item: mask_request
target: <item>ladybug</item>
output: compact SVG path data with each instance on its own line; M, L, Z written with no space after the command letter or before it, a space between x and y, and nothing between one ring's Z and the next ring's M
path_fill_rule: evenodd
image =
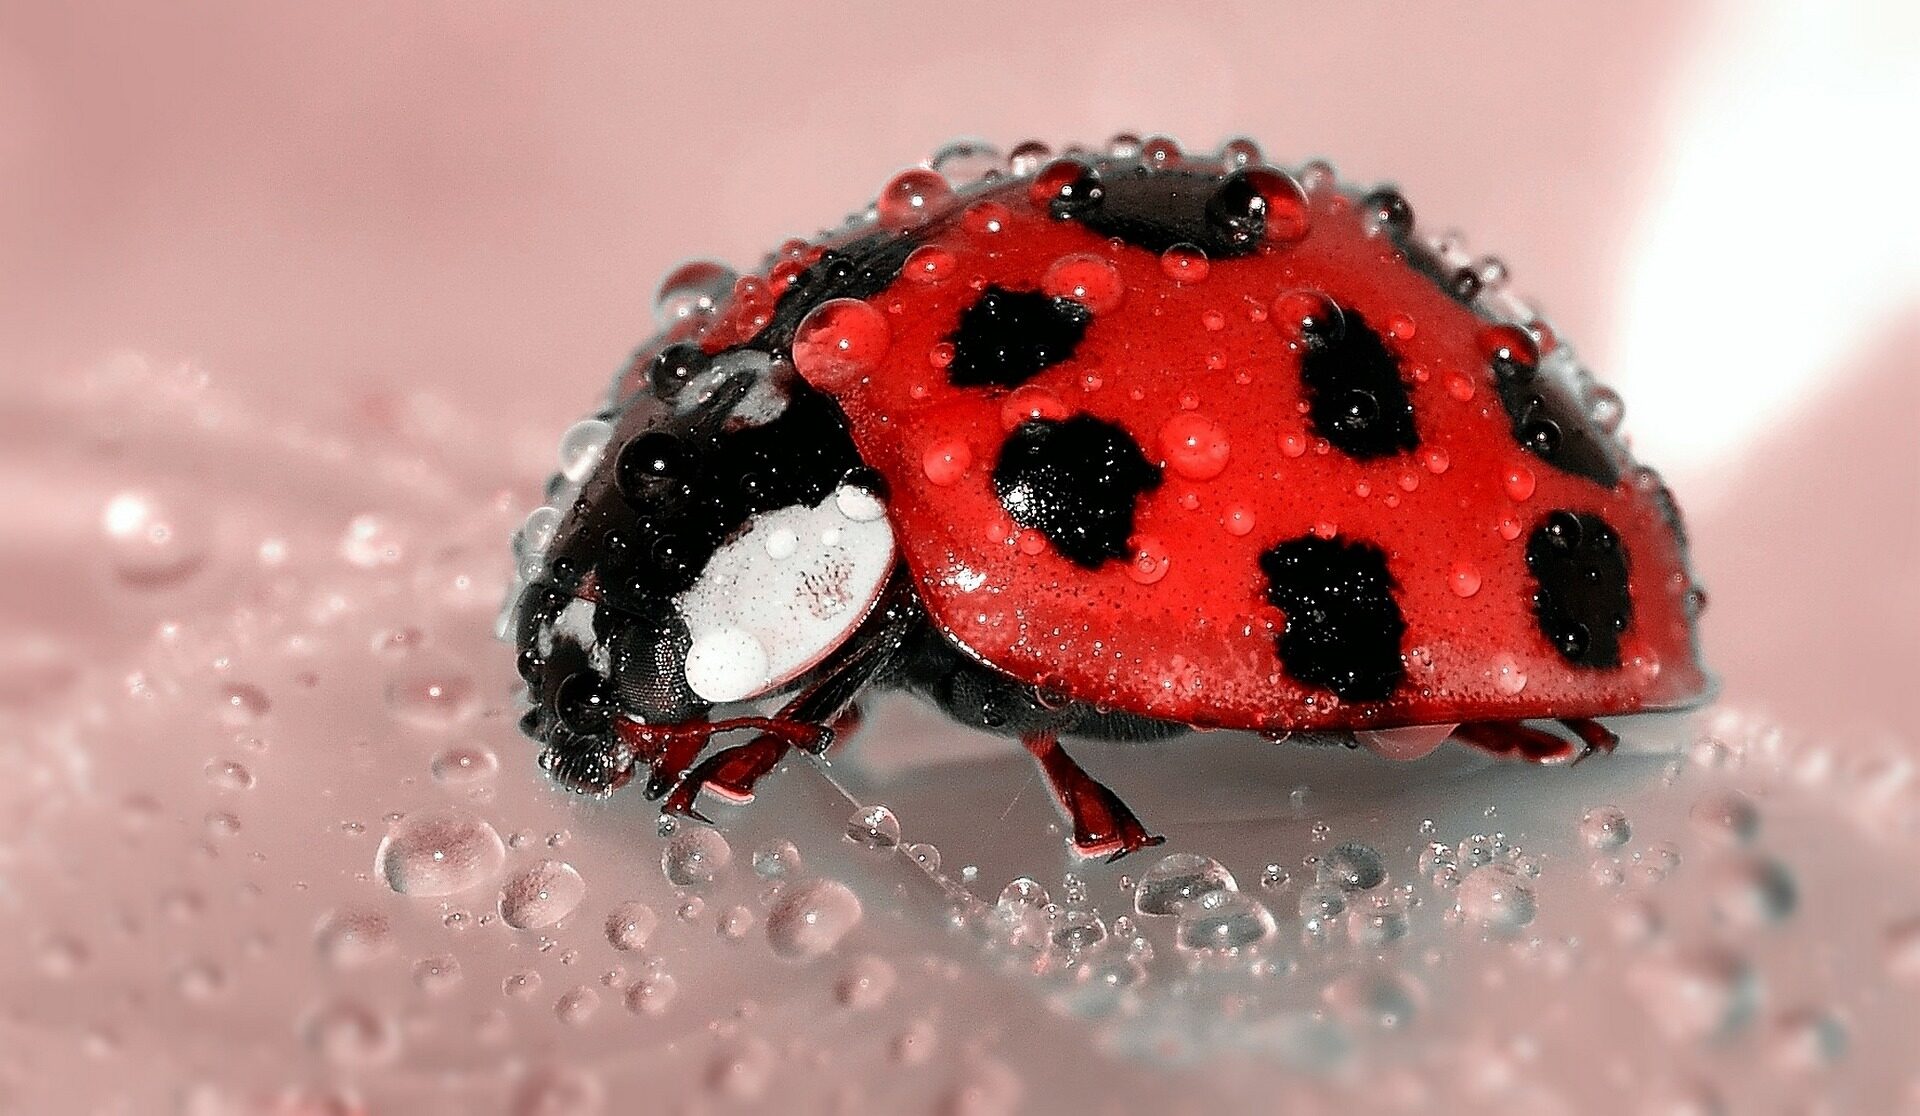
M524 527L509 625L531 702L522 724L554 779L581 793L605 794L638 776L667 813L696 816L701 792L741 802L793 747L817 753L854 724L856 699L880 687L910 690L963 723L1019 738L1041 767L1084 855L1122 855L1162 840L1063 750L1061 736L1153 741L1193 729L1230 729L1416 757L1448 738L1536 762L1577 761L1617 740L1595 717L1688 706L1710 689L1697 656L1695 588L1679 513L1665 485L1616 438L1620 403L1504 284L1500 266L1423 235L1397 191L1346 188L1324 163L1283 171L1243 140L1203 157L1161 139L1041 162L1032 149L962 185L927 167L903 172L841 230L787 243L746 278L709 263L684 266L663 287L664 329L616 379L607 408L569 433L548 502ZM712 752L715 736L751 734Z

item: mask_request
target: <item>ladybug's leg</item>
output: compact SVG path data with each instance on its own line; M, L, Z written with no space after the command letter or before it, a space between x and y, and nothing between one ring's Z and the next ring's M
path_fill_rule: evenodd
M737 803L751 801L758 781L773 770L793 746L818 754L831 745L837 729L849 731L858 725L859 715L854 703L861 690L898 660L922 614L910 591L902 584L877 616L826 669L770 719L740 719L715 725L762 728L762 732L747 743L723 750L696 765L682 777L662 805L663 813L701 818L694 805L701 790L708 790Z
M781 715L773 717L745 717L667 725L649 725L622 718L615 723L616 732L637 757L647 762L651 770L645 796L657 800L681 781L689 768L714 736L735 730L756 729L764 735L782 740L782 746L798 746L808 750L822 750L830 743L831 731L823 726L787 719L784 709Z
M1021 741L1040 765L1058 803L1073 824L1075 850L1085 858L1107 854L1110 862L1136 850L1163 843L1164 837L1150 833L1115 793L1089 775L1061 748L1055 732L1048 730L1024 734Z
M1610 754L1617 744L1618 736L1597 722L1586 719L1571 719L1558 722L1578 737L1578 743L1561 736L1516 722L1482 722L1462 724L1455 729L1454 736L1495 755L1514 756L1533 763L1578 762L1597 752Z

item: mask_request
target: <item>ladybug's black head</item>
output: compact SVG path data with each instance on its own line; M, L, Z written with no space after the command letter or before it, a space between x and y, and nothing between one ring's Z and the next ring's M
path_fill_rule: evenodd
M654 382L605 417L613 429L598 462L575 488L563 479L556 483L551 503L562 512L548 547L522 564L526 583L516 604L514 633L532 706L521 725L542 747L541 764L561 784L588 793L606 793L630 778L635 758L619 736L621 720L654 726L703 719L715 703L745 697L688 680L694 626L710 621L716 595L708 569L719 549L745 532L758 514L821 504L860 466L839 410L766 353L742 349L709 358L691 346L673 346L656 358Z

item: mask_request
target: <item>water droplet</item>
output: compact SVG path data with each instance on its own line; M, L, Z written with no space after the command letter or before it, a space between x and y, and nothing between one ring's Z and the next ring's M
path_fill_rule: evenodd
M1110 313L1123 303L1126 287L1117 268L1108 258L1089 253L1075 253L1061 256L1050 265L1043 278L1042 287L1047 294L1074 300L1096 315Z
M370 570L397 565L405 556L404 537L396 527L376 515L362 514L350 520L339 544L339 553L353 567Z
M556 1017L563 1023L573 1026L585 1025L597 1012L601 1001L599 993L589 986L582 985L572 988L557 999L554 1008Z
M1405 937L1410 928L1409 914L1405 905L1397 901L1378 901L1350 909L1347 916L1349 935L1357 943L1366 948L1378 948Z
M1174 853L1163 857L1143 874L1134 892L1135 912L1144 915L1176 915L1186 905L1209 893L1237 889L1233 876L1218 861L1193 853Z
M810 381L824 388L843 388L878 370L891 344L891 331L882 313L859 299L839 298L822 303L807 314L796 331L791 351L794 368Z
M1504 483L1505 491L1510 498L1517 502L1524 502L1532 496L1536 488L1537 483L1535 475L1531 469L1524 465L1516 465L1506 473Z
M772 1046L758 1036L747 1036L715 1054L707 1069L707 1084L717 1093L736 1100L752 1101L763 1097L779 1060Z
M193 505L183 500L176 504L148 491L124 491L109 497L102 510L101 525L107 541L107 553L116 576L123 584L144 589L160 589L180 583L201 569L208 556L212 531L210 521L191 510Z
M1496 656L1492 664L1494 686L1501 693L1508 696L1517 695L1525 689L1528 681L1527 674L1521 668L1517 660L1510 654L1503 653Z
M1220 150L1219 156L1223 166L1229 170L1262 165L1264 161L1262 153L1256 142L1246 137L1236 137L1223 144Z
M1410 205L1402 195L1387 187L1368 193L1359 204L1364 225L1369 235L1385 236L1395 241L1402 241L1410 234L1414 226L1414 217Z
M1204 251L1196 245L1181 242L1170 247L1161 254L1160 260L1162 273L1169 279L1180 284L1196 284L1204 281L1210 272L1210 262Z
M899 845L901 837L901 826L898 819L889 808L883 805L876 805L860 809L849 819L846 830L847 838L867 848L882 851L891 851Z
M408 814L393 825L376 850L375 869L395 892L424 897L446 896L483 884L496 876L504 865L505 849L494 827L463 809L449 808Z
M1488 863L1474 869L1461 880L1456 892L1456 901L1461 914L1489 930L1500 932L1516 931L1530 924L1537 913L1537 904L1532 887L1520 871L1508 863Z
M1203 415L1193 412L1180 412L1169 419L1160 430L1160 448L1168 466L1177 474L1190 480L1211 480L1226 469L1231 447L1225 430Z
M686 318L710 316L718 310L733 292L738 277L729 267L713 261L693 261L682 265L665 276L655 296L654 308L656 320L661 327L669 327Z
M862 919L862 906L857 896L842 883L827 878L796 882L784 890L768 913L765 932L769 943L776 954L791 959L808 960L829 952Z
M413 965L411 973L415 985L428 995L441 996L449 993L458 986L462 978L462 971L457 958L450 953L421 959Z
M902 273L910 281L928 285L937 284L951 278L955 272L956 260L952 253L936 245L923 245L908 255Z
M524 1000L532 998L538 991L542 983L542 977L536 970L521 970L510 974L502 981L502 993L511 999Z
M755 851L751 859L754 872L763 879L782 879L797 876L802 868L801 853L791 841L781 839L770 842Z
M835 982L835 997L840 1004L854 1010L867 1010L884 1003L897 983L897 975L892 965L880 957L869 955L857 959Z
M1323 293L1309 290L1293 290L1276 297L1270 312L1270 321L1288 341L1302 345L1330 342L1339 338L1344 333L1344 318L1338 306Z
M1611 388L1597 384L1590 387L1588 393L1588 411L1590 419L1602 430L1608 433L1618 432L1624 418L1624 405L1620 395Z
M924 871L931 874L939 870L941 859L940 850L930 843L913 843L903 846L903 851Z
M1176 943L1181 949L1208 954L1232 953L1264 942L1276 932L1274 917L1265 906L1251 897L1233 890L1219 889L1204 893L1182 907L1176 929Z
M350 969L364 966L392 952L394 941L390 920L380 913L353 909L337 909L323 916L315 930L315 946L324 961L338 969Z
M498 913L507 925L517 929L536 929L555 925L573 912L585 897L587 886L578 871L565 862L546 859L533 864L516 875L503 886L498 901Z
M1791 916L1798 904L1798 886L1791 873L1783 864L1770 858L1742 856L1727 861L1717 866L1713 874L1712 910L1719 919L1732 925L1749 928L1776 924Z
M1170 569L1171 557L1164 545L1155 537L1142 535L1130 540L1134 551L1125 568L1128 577L1139 584L1150 585L1161 581Z
M663 1015L670 1007L678 994L678 982L670 975L662 973L650 973L635 981L627 990L623 998L625 1009L634 1014L653 1016Z
M1007 159L997 148L983 142L970 140L959 140L948 143L937 150L929 160L929 165L950 183L967 184L1002 175Z
M731 863L732 848L718 831L703 827L694 827L672 837L662 851L661 864L662 872L669 882L681 887L697 887L708 883Z
M954 199L952 187L942 173L924 168L912 168L898 174L883 186L876 202L876 210L882 227L897 231L903 231L923 227L950 208Z
M943 487L953 485L962 479L972 467L973 457L970 447L964 439L950 438L930 443L922 458L923 471L931 483Z
M605 937L614 948L621 951L637 951L645 946L658 924L658 917L651 907L639 901L626 901L617 905L608 915L604 925Z
M387 706L398 718L410 724L429 729L445 730L477 717L481 707L479 691L472 677L452 660L428 654L412 657L389 679L385 691Z
M1760 827L1760 815L1752 801L1738 791L1728 790L1704 795L1692 805L1689 817L1697 831L1718 843L1729 846L1742 846L1750 844L1757 838Z
M1475 596L1482 585L1482 578L1477 568L1470 563L1460 562L1455 565L1449 574L1449 587L1458 596L1464 599Z
M1580 833L1587 846L1594 851L1604 852L1620 848L1630 840L1632 829L1626 814L1618 806L1607 805L1591 808L1585 812L1580 823Z
M1327 1005L1344 1017L1369 1026L1387 1029L1403 1029L1415 1018L1424 1000L1424 991L1410 976L1390 970L1368 968L1346 974L1328 985L1321 995Z
M1647 958L1627 973L1627 985L1658 1030L1675 1040L1700 1040L1732 1034L1745 1027L1757 1010L1760 998L1760 980L1751 965L1741 956L1716 945L1687 948Z
M1387 875L1384 863L1378 852L1370 846L1355 842L1347 842L1336 846L1320 861L1317 874L1320 879L1333 883L1349 892L1370 890L1384 883Z
M398 1053L401 1042L399 1030L390 1018L360 1003L342 1000L325 1003L305 1016L301 1029L309 1046L330 1063L345 1068L366 1067L390 1062Z
M236 791L251 789L255 784L255 779L251 771L244 765L236 761L222 760L209 761L203 771L209 783L217 788Z
M493 752L476 745L454 745L440 751L430 762L430 772L436 781L451 784L463 784L491 779L499 770L499 761Z
M598 1116L605 1110L606 1090L600 1079L583 1070L567 1067L547 1067L530 1072L515 1090L508 1110L511 1116Z

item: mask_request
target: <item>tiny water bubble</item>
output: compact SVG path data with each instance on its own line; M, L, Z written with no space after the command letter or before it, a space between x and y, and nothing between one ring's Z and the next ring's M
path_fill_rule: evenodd
M597 1013L601 1002L600 994L590 986L582 985L573 988L562 994L556 1001L554 1008L555 1015L562 1023L572 1026L584 1025Z
M876 851L891 851L899 846L902 832L899 820L889 808L882 804L861 808L849 819L846 829L846 837L857 844Z
M658 924L658 916L649 905L635 900L629 900L616 905L605 920L604 931L609 944L619 951L637 951L645 946Z
M393 824L375 852L375 869L392 890L404 894L428 897L447 896L479 885L495 877L504 865L505 848L493 826L459 807L411 813Z
M1050 936L1053 945L1071 952L1077 952L1092 947L1108 937L1108 928L1097 912L1075 908L1063 909L1054 923Z
M1336 846L1318 864L1317 876L1350 892L1371 890L1385 882L1387 874L1384 863L1378 852L1369 845L1356 842L1347 842Z
M526 1000L532 998L538 991L542 982L541 974L532 970L522 970L509 974L502 982L502 992L511 999Z
M894 966L879 956L868 955L857 959L835 981L835 999L843 1006L856 1011L867 1010L880 1006L891 994L898 980Z
M1496 932L1515 932L1530 924L1537 914L1537 902L1531 885L1515 867L1506 863L1487 863L1475 868L1462 879L1456 891L1457 908L1460 914L1487 929Z
M913 843L903 846L903 851L924 871L930 874L938 872L941 864L941 854L937 847L929 843Z
M462 971L458 960L452 953L423 958L415 962L411 970L412 981L421 991L431 996L441 996L450 992L461 983Z
M625 1009L635 1015L658 1016L664 1014L671 1006L678 994L678 983L670 974L656 973L643 976L628 987L623 997Z
M764 879L782 879L797 875L802 869L801 854L793 842L783 839L776 839L755 850L751 858L752 868L757 875Z
M1264 890L1272 892L1284 890L1292 883L1292 874L1286 867L1276 862L1271 862L1264 866L1258 879L1259 886Z
M555 925L571 914L585 897L586 885L579 872L568 863L545 858L521 871L503 886L498 901L498 913L507 925L516 929L537 929Z
M1758 809L1750 799L1735 789L1704 794L1690 808L1689 817L1694 829L1703 836L1723 845L1740 846L1751 844L1758 836L1761 824Z
M1233 877L1218 861L1194 853L1174 853L1164 857L1144 873L1134 891L1134 910L1141 915L1171 915L1179 913L1184 905L1216 891L1238 890Z
M476 745L462 744L448 747L436 754L429 763L430 774L436 781L446 784L464 784L491 779L499 771L499 761L492 751Z
M327 913L317 925L314 936L315 948L325 962L334 968L344 970L365 966L391 953L394 947L394 939L390 920L381 913L351 908L342 908Z
M1580 823L1580 834L1589 849L1599 852L1615 850L1627 844L1631 837L1631 826L1626 814L1618 806L1606 805L1592 808L1586 811Z
M1211 955L1230 954L1259 944L1274 936L1276 924L1270 911L1257 900L1236 891L1222 889L1208 892L1182 908L1176 928L1176 944L1184 950Z
M1777 924L1789 918L1798 906L1798 886L1791 872L1779 861L1767 857L1743 856L1720 863L1713 872L1711 906L1715 916L1724 923L1743 928L1753 928Z
M682 887L698 887L709 883L731 863L732 847L717 830L705 827L693 827L671 837L662 852L661 865L663 874L669 882Z
M776 954L789 959L807 960L829 952L861 921L863 913L860 899L844 884L828 878L797 882L785 889L768 913L765 932L769 943Z

